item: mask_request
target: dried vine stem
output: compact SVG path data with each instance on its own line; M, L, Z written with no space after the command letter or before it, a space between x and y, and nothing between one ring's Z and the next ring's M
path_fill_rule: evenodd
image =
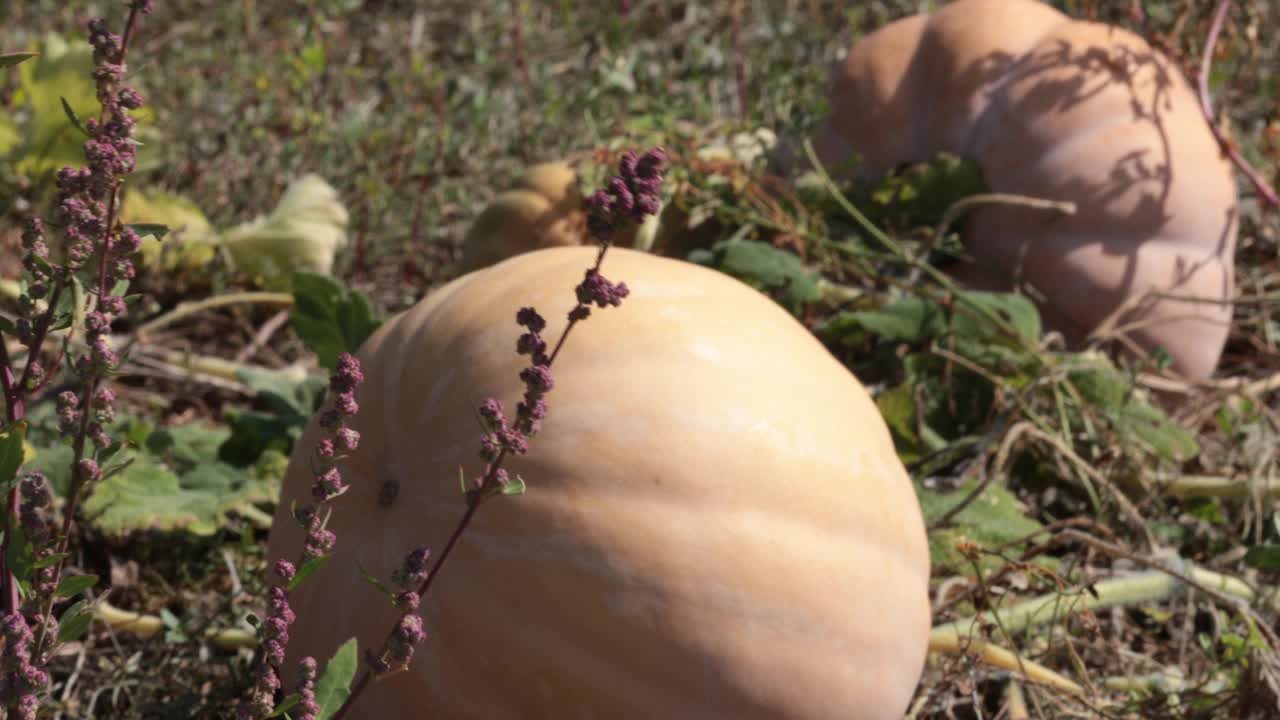
M1276 208L1280 207L1280 197L1264 178L1245 160L1231 140L1225 137L1216 122L1209 87L1209 78L1212 62L1212 57L1223 25L1231 4L1231 0L1219 0L1209 31L1202 57L1198 79L1198 91L1201 108L1207 123L1224 152L1242 173L1248 177L1259 195L1269 207Z

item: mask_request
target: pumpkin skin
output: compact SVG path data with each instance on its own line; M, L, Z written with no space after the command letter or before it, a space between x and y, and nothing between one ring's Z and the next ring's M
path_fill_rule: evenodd
M1211 376L1220 358L1231 322L1237 221L1237 192L1231 167L1204 120L1194 94L1179 69L1139 37L1123 29L1072 19L1036 0L957 0L930 14L903 18L863 38L833 70L830 91L832 112L814 138L815 152L829 169L860 155L856 175L873 179L901 164L926 161L944 151L978 161L992 190L1076 203L1076 215L1064 216L1023 208L987 206L968 213L962 237L975 262L948 269L958 280L981 290L1010 291L1021 254L1021 276L1045 296L1038 301L1047 329L1060 331L1071 346L1080 346L1116 309L1127 307L1119 326L1142 323L1125 334L1142 351L1162 346L1172 354L1174 371L1194 380ZM1160 299L1128 307L1149 290L1214 302Z
M632 290L622 307L599 310L573 331L555 365L548 416L529 453L505 464L528 482L527 494L496 499L482 506L421 606L428 634L409 670L370 685L351 717L536 718L776 717L887 720L901 718L922 673L930 624L928 548L918 501L877 408L861 384L800 324L768 298L731 277L688 263L614 247L601 270ZM379 329L358 353L367 379L359 390L361 447L342 467L351 489L337 501L329 526L337 535L336 555L290 596L298 618L291 631L287 669L309 654L324 662L349 636L358 635L361 649L379 647L398 616L386 599L359 577L356 562L383 579L418 544L439 552L465 509L457 480L460 465L473 477L482 470L474 408L491 395L512 409L520 394L516 309L533 304L549 322L543 336L554 343L595 247L532 251L452 281ZM310 454L320 432L313 419L292 457L270 540L269 557L296 559L303 537L288 508L309 498ZM385 481L398 483L398 498L387 508L377 498Z
M496 197L474 221L464 241L460 270L467 272L491 265L519 253L549 247L583 244L586 234L585 214L582 209L582 197L576 186L577 174L568 163L560 161L535 165L527 169L517 188L503 193Z

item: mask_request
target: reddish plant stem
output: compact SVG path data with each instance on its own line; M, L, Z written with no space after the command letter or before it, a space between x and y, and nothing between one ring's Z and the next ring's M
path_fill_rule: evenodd
M17 378L14 377L12 362L2 338L0 338L0 388L2 388L5 401L6 417L7 422L12 423L21 417L23 400L18 391ZM15 406L18 413L15 417Z
M516 0L511 31L515 55L515 64L522 80L527 90L530 84L530 78L524 42L522 7L520 0Z
M740 117L745 120L748 116L749 108L748 88L746 79L745 54L742 39L742 18L744 11L742 0L735 0L731 12L731 31L734 50L734 67Z
M45 313L37 319L34 325L32 341L28 348L28 358L21 377L14 382L12 362L0 338L0 350L3 354L3 372L7 422L12 423L25 418L25 400L26 388L31 376L32 362L39 354L53 321L60 296L65 286L64 280L60 278L55 282ZM5 613L17 611L20 605L18 583L7 563L8 549L13 527L18 520L19 487L16 481L7 493L7 504L2 524L4 535L0 542L0 607Z
M570 332L578 321L575 317L569 323L559 339L548 359L548 368L554 362L565 342ZM608 248L609 244L604 244L598 254L593 270L598 272Z
M1209 31L1203 53L1198 80L1199 99L1202 112L1211 130L1224 152L1241 172L1247 176L1266 205L1275 208L1280 206L1280 196L1256 170L1252 168L1239 152L1234 143L1223 135L1215 120L1209 88L1209 78L1213 55L1219 35L1230 7L1231 0L1219 0Z
M3 609L7 613L17 608L20 601L17 590L17 580L8 569L6 559L9 539L14 520L17 516L18 486L15 481L8 494L7 505L3 524L4 536L0 544L0 575L3 579L4 588ZM10 425L23 416L23 400L20 389L14 377L11 359L2 338L0 338L0 383L2 383L6 404L6 412L7 420Z
M92 412L92 402L103 376L99 374L88 381L80 397L81 419L74 439L71 484L63 511L63 518L54 551L54 555L63 555L68 548L80 497L85 481L80 462L83 458ZM112 183L98 260L96 293L99 299L108 296L107 272L119 204L118 200L123 181L123 177L115 177ZM117 64L124 65L138 13L137 8L131 8L122 37ZM50 623L41 623L32 654L38 658L42 656L48 635L46 629ZM52 583L56 585L61 577L65 562L64 556L55 563ZM42 617L51 616L56 599L51 592L42 609ZM99 122L106 121L106 108L102 109ZM16 500L11 503L11 514L16 511ZM16 595L16 582L12 582L13 590ZM51 299L50 308L55 307Z

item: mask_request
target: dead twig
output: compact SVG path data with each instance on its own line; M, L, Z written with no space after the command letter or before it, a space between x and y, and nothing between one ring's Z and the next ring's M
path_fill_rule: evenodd
M1212 61L1218 38L1231 4L1231 0L1219 0L1207 38L1202 57L1198 80L1199 100L1205 119L1223 151L1243 174L1247 176L1266 205L1274 208L1280 206L1280 197L1262 176L1250 166L1237 149L1234 143L1223 135L1216 122L1209 89L1209 78Z

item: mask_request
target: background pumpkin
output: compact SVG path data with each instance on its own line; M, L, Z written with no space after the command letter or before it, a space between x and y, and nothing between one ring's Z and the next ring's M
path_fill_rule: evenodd
M577 174L567 162L557 161L538 164L528 168L516 187L497 196L474 221L464 241L460 270L467 272L488 266L519 253L554 246L582 244L586 237L585 215L582 209L582 196L577 186Z
M882 419L864 387L801 325L765 296L728 276L691 264L615 247L603 271L632 290L622 307L597 312L573 333L556 367L548 419L528 454L508 464L528 481L529 493L482 507L422 608L429 636L409 671L373 684L357 706L359 718L405 717L407 712L430 712L440 717L764 717L900 719L923 669L930 621L927 544L918 502ZM396 617L385 598L359 578L355 563L383 577L418 543L439 551L464 509L457 478L460 464L477 472L478 427L472 410L488 395L512 405L521 392L514 312L531 303L549 320L545 338L557 337L594 247L537 250L454 280L378 330L359 352L366 379L359 396L361 448L343 469L352 489L338 501L330 526L339 537L335 556L294 594L289 666L308 653L324 660L352 634L363 648L379 645ZM287 513L310 488L309 453L319 435L314 421L296 447L271 535L270 557L296 558L302 533ZM398 486L398 499L386 508L376 499L387 482Z
M833 70L830 115L815 136L815 150L826 167L862 158L853 175L874 179L902 164L928 160L943 151L977 160L991 190L1077 203L1077 213L1067 217L1019 207L987 206L968 213L963 239L975 262L950 267L954 277L980 290L1010 290L1018 275L1044 295L1039 304L1047 328L1061 331L1072 345L1080 345L1113 314L1134 346L1148 352L1161 345L1173 355L1173 369L1195 380L1211 376L1222 353L1231 321L1238 198L1232 173L1181 71L1141 38L1123 29L1072 19L1036 0L957 0L930 14L900 19L863 38ZM1149 291L1203 299L1199 302L1160 299L1138 302Z

